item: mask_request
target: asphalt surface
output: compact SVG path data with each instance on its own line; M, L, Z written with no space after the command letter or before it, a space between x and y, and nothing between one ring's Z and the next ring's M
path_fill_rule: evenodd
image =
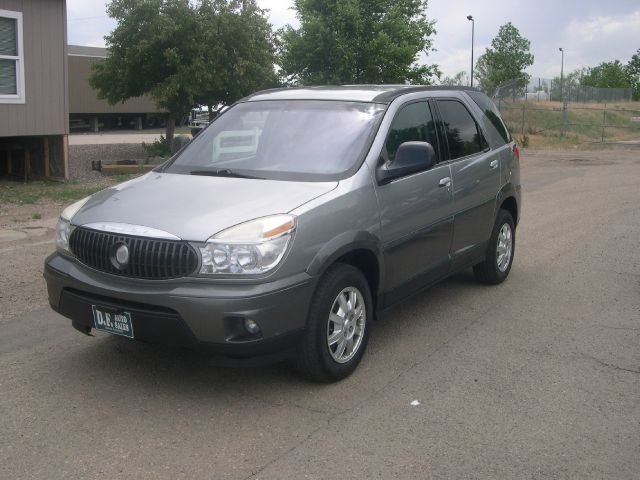
M515 262L508 281L497 287L479 286L467 271L406 302L375 326L367 354L355 375L335 385L318 385L299 380L286 365L249 370L212 367L195 354L145 345L105 335L86 337L72 330L67 321L43 307L0 324L0 478L90 479L94 478L201 479L519 478L636 479L640 477L640 150L604 152L527 152L523 155L524 211L517 234Z

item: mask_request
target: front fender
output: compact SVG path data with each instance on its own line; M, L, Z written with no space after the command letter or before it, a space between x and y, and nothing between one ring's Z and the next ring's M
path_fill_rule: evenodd
M354 231L341 233L330 240L319 250L307 267L306 272L312 276L319 276L331 265L338 259L346 254L356 250L366 250L373 253L377 261L379 275L378 284L382 289L384 276L384 264L382 252L382 246L379 239L369 232L365 231Z

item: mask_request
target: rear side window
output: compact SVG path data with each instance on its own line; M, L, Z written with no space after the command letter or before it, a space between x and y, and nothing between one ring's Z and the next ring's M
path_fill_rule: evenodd
M442 120L445 133L448 142L451 159L460 158L484 151L486 143L477 124L467 109L461 102L454 100L438 100L438 106Z
M503 139L505 143L511 143L511 136L500 116L499 111L492 100L486 95L480 92L475 92L471 91L467 93L484 113L496 129L502 139Z
M404 142L413 141L427 142L431 144L436 152L438 158L440 158L438 148L435 126L431 112L428 103L425 101L410 104L402 108L397 115L394 120L389 133L386 144L386 149L389 161L393 161L399 146Z

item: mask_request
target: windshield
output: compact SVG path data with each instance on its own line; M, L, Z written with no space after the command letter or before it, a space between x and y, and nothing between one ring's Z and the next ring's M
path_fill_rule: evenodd
M258 101L237 104L222 115L188 145L163 171L171 173L226 176L286 180L319 181L340 179L360 165L374 135L386 106L373 103L293 100L289 101Z

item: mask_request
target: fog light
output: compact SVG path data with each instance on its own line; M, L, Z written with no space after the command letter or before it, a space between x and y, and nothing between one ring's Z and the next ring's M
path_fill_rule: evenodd
M246 331L252 335L256 335L260 332L260 328L258 324L254 321L248 318L244 320L244 324Z

